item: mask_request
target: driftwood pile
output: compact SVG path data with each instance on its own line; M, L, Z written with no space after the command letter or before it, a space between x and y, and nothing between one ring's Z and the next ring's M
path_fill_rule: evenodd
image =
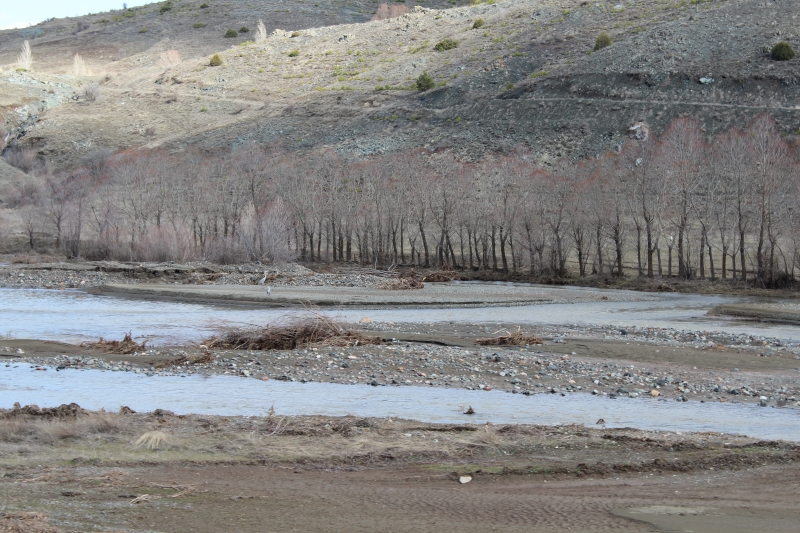
M351 346L380 344L384 341L379 337L372 337L350 329L330 318L319 314L315 314L308 316L296 317L282 324L249 330L235 330L218 337L213 337L203 343L210 349L263 350L291 350L301 348L326 347L353 347Z
M517 331L506 335L489 338L480 338L476 340L476 344L486 346L514 346L535 345L539 345L543 344L543 340L537 336L527 336L519 331Z

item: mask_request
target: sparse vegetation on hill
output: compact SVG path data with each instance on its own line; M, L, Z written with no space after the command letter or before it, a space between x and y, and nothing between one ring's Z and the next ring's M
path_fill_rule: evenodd
M607 47L611 45L612 41L609 35L605 32L601 32L596 39L594 50L597 51Z
M227 38L233 38L238 37L238 32L235 30L231 28L226 31L224 36Z
M216 53L211 56L209 63L212 67L220 66L223 64L223 60L219 53Z
M418 91L426 91L434 87L435 83L433 79L427 72L423 72L423 73L419 75L415 83L415 85Z
M791 59L795 57L796 53L792 46L788 42L782 41L774 45L771 51L772 58L778 61L786 61Z
M440 52L454 49L458 47L458 42L450 38L446 38L436 44L434 47L435 50Z

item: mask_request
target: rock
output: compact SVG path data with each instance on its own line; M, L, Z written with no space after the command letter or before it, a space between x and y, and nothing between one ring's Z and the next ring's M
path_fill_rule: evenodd
M365 316L366 317L361 318L359 322L362 324L369 324L373 322L370 318Z
M471 415L475 414L475 412L474 410L470 405L467 410L463 413L467 415Z
M660 396L660 391L656 390L657 389L653 389L650 391L650 395L653 397L657 397Z
M461 484L465 484L471 482L472 480L472 476L469 475L459 476L459 481Z
M699 80L700 83L706 85L714 83L715 80L713 78L709 77L701 77Z

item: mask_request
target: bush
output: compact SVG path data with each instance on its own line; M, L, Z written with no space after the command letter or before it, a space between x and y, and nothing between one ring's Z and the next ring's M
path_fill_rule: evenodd
M234 38L238 36L238 32L236 30L232 29L228 29L225 34L224 37L229 38Z
M485 21L481 18L479 18L475 20L473 24L472 29L478 29L485 25Z
M102 93L101 88L97 83L90 83L82 86L79 93L82 98L87 101L95 101L99 99Z
M247 26L243 26L239 29L239 33L247 33L249 32L249 28L245 27Z
M293 38L299 37L301 36L301 32L297 31L295 31L291 33L290 37Z
M426 91L434 87L435 83L433 79L427 72L423 72L416 80L415 85L418 91Z
M160 11L160 13L163 14L171 10L172 10L173 6L172 4L172 0L168 0L161 6Z
M213 67L220 66L223 64L223 60L221 56L217 53L216 53L211 56L209 64Z
M150 30L145 26L141 27L138 33L146 33Z
M295 49L291 51L288 54L289 57L296 57L300 55L300 53L299 49Z
M601 32L598 36L593 50L597 51L607 47L611 45L612 41L610 37L606 32Z
M209 6L209 4L205 2L199 5L199 8L204 9L208 8Z
M789 60L795 57L795 51L791 45L788 42L782 41L773 46L771 51L771 55L774 60L780 61L784 61Z
M452 39L446 38L435 45L434 48L437 51L444 51L453 49L458 46L458 42Z
M195 28L196 29L205 27L208 24L203 22L193 23L193 28Z

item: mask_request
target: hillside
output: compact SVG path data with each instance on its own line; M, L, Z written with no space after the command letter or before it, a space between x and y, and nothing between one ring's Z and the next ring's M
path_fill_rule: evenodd
M325 147L362 155L391 152L421 146L431 149L451 148L467 160L525 143L545 162L564 156L584 157L619 148L630 126L643 120L658 134L673 117L688 113L700 120L709 134L746 123L759 113L770 112L784 131L796 132L800 122L796 61L773 62L767 52L774 42L785 39L800 49L796 31L800 6L794 1L721 0L604 2L513 0L470 6L426 3L395 19L368 22L378 3L262 1L257 9L240 0L212 1L206 9L196 0L174 0L162 14L163 3L133 10L45 22L33 28L0 32L0 64L12 65L24 37L30 38L35 62L31 73L6 68L0 76L0 105L13 135L12 146L28 146L59 167L69 167L97 148L164 147L178 150L189 144L210 151L250 142L281 143L290 149L307 151ZM431 74L438 87L422 93L413 89L414 81L423 71ZM75 76L70 71L76 52L87 61L92 75ZM95 102L80 96L80 85L99 82L102 94ZM265 43L251 43L258 18L266 23L270 34ZM599 32L608 31L614 44L592 53ZM436 52L435 45L444 38L459 42L457 48ZM225 64L210 68L207 56L219 51ZM226 28L251 30L235 38L224 38ZM485 25L473 30L477 18Z

